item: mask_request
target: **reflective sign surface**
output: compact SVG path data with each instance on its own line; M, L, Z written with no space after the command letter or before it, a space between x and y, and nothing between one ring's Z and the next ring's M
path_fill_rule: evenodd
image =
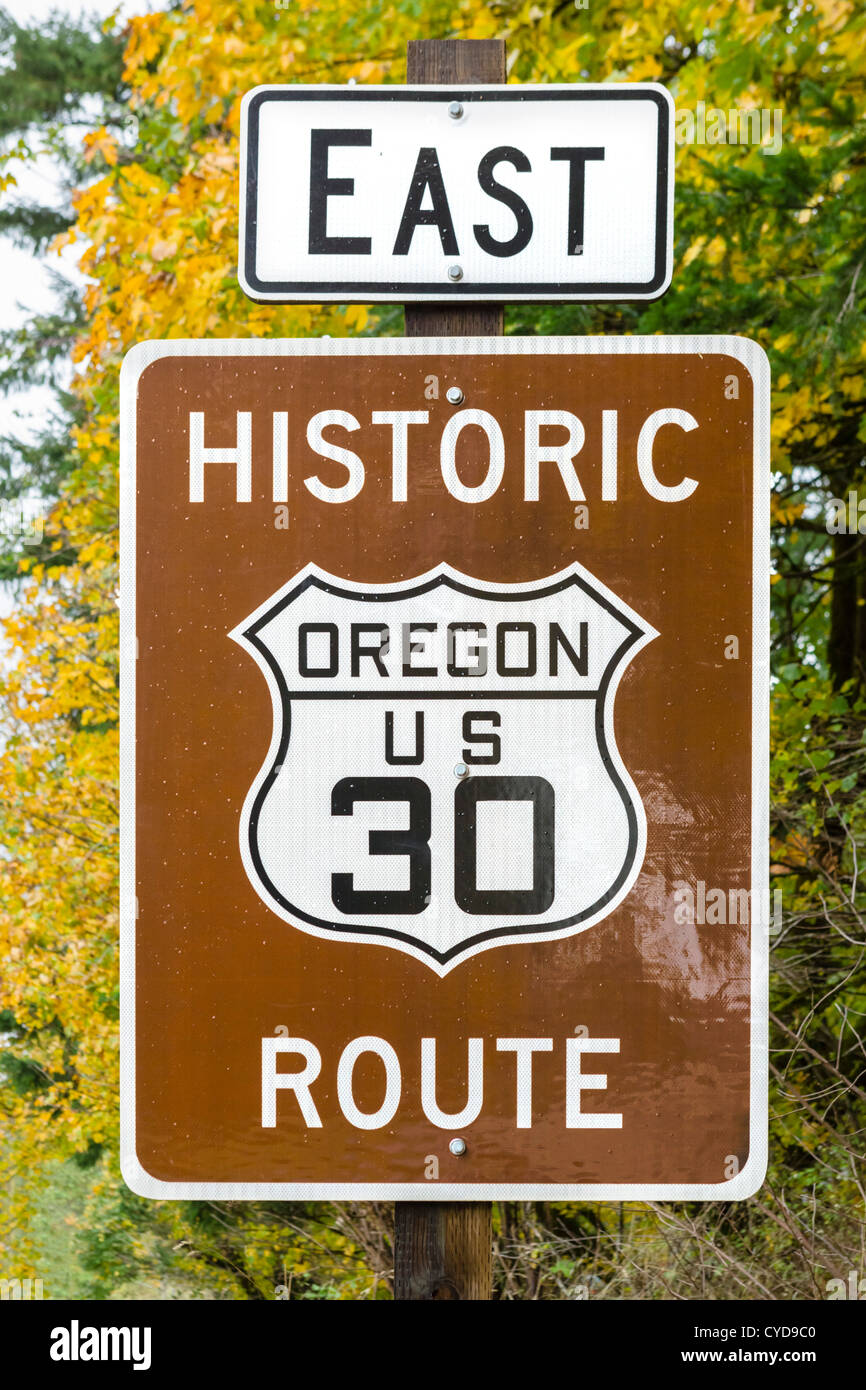
M669 284L672 264L673 186L673 102L665 87L653 84L594 84L461 87L265 86L247 94L243 101L239 278L245 292L258 301L620 300L657 298Z
M124 364L123 557L123 1150L126 1181L148 1196L740 1197L759 1186L764 1166L766 940L771 929L766 873L768 369L759 348L740 338L505 340L157 343L137 347Z

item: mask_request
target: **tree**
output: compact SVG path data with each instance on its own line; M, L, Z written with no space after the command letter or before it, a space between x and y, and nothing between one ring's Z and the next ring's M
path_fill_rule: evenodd
M33 339L7 344L7 380L56 367L73 332L78 373L63 403L65 424L45 442L55 503L41 553L16 559L25 590L6 632L19 657L4 676L0 832L6 850L0 948L11 963L1 983L8 1057L3 1101L20 1137L7 1162L97 1154L85 1254L96 1289L110 1288L112 1260L129 1271L169 1270L227 1297L272 1297L275 1286L302 1297L377 1295L388 1279L389 1241L380 1209L142 1203L118 1191L116 1168L115 660L117 372L124 350L143 337L285 336L401 331L399 311L255 306L243 298L234 276L240 95L262 81L402 81L408 37L507 37L513 81L662 80L680 108L781 112L783 131L778 154L752 144L680 145L677 155L676 267L671 291L656 305L521 307L508 311L509 332L744 332L766 346L774 371L774 882L784 884L785 926L775 941L775 1152L769 1188L745 1209L502 1209L496 1220L500 1295L569 1296L589 1260L606 1296L665 1296L666 1262L677 1256L677 1296L767 1296L768 1290L822 1297L822 1278L854 1260L864 1221L852 1165L864 1119L862 1003L865 904L856 864L864 843L864 537L826 529L831 500L864 489L864 299L866 15L847 0L710 0L703 3L594 0L586 11L556 0L451 5L299 3L279 11L267 0L192 0L130 21L120 79L112 44L86 49L83 29L69 39L82 52L66 102L50 43L27 69L36 39L16 39L19 66L30 74L13 95L10 131L46 117L68 130L85 90L98 91L103 110L88 138L70 225L59 238L82 245L91 286ZM808 1244L796 1197L821 1197ZM6 476L35 478L37 459L18 452ZM34 242L48 225L32 215Z
M0 9L0 141L5 147L0 169L44 152L51 156L59 174L60 202L37 203L13 196L0 209L0 233L37 254L73 223L72 192L88 175L80 138L81 128L98 112L100 121L119 132L133 123L122 78L124 39L120 29L100 28L95 18L73 22L58 13L37 25L22 25ZM74 466L75 452L70 431L85 418L80 401L68 388L68 363L74 341L84 326L83 306L78 291L55 271L56 308L34 316L20 328L0 330L0 392L6 393L39 384L50 386L56 395L56 413L32 438L0 440L0 500L14 513L26 498L50 505ZM13 581L25 554L40 561L49 553L34 534L14 524L0 529L0 580ZM15 174L10 171L3 175L0 187L15 189ZM53 553L53 563L71 558L66 549Z

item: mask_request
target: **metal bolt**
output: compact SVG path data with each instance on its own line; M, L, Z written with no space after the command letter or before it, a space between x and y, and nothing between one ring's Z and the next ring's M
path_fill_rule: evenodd
M457 1137L451 1140L449 1144L449 1151L454 1156L462 1156L466 1153L467 1147L465 1139Z
M462 104L457 101L453 101L448 108L449 115L455 120L460 118L463 114L464 109Z
M455 386L448 388L446 395L447 401L453 405L460 405L464 400L464 394L461 388Z
M447 274L449 279L456 282L462 280L463 276L463 271L461 266L457 264L449 266Z
M455 765L454 773L459 778L465 778L469 773L469 768L465 763L460 762Z

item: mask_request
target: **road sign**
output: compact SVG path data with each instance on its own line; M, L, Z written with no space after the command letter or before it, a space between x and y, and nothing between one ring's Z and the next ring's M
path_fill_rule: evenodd
M767 885L768 369L760 348L740 338L514 339L162 342L136 347L123 365L123 1170L144 1196L455 1198L735 1198L757 1190L765 1163Z
M670 282L672 259L673 160L673 105L666 88L654 84L554 85L539 86L405 87L262 86L247 94L243 101L239 278L245 292L258 301L529 301L654 299Z
M264 764L245 803L240 845L250 881L271 911L326 938L387 942L416 956L442 975L481 950L511 942L569 936L608 915L636 880L646 843L643 807L607 729L617 684L629 660L656 633L577 562L538 583L482 582L443 563L407 584L351 584L309 564L231 634L260 665L274 700L273 757ZM358 874L356 835L343 818L362 819L370 819L369 854L393 857L389 872L378 875L364 853ZM380 812L385 825L408 819L408 827L371 829ZM290 860L284 851L287 832L296 848ZM537 739L538 718L544 718L544 741ZM576 822L583 828L578 839L567 828Z

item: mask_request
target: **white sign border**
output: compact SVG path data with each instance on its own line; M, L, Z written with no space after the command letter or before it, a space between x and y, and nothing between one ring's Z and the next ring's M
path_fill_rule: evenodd
M244 94L241 107L241 148L239 174L239 210L238 281L244 293L256 303L411 303L482 302L567 303L652 301L661 297L670 286L673 268L673 223L675 168L674 126L676 112L670 91L656 83L494 84L479 86L437 85L402 85L263 84ZM408 101L484 101L635 100L644 97L658 101L659 133L656 176L657 204L653 277L644 287L612 283L589 288L576 284L558 285L481 284L470 280L421 285L399 282L313 282L271 287L255 275L257 181L258 109L265 100L338 100L359 103L371 100Z
M754 1195L763 1183L767 1162L768 1086L769 835L770 369L764 349L748 338L721 335L550 337L219 340L173 340L142 342L127 353L121 369L120 539L120 790L121 820L120 843L121 1171L128 1186L139 1196L160 1200L348 1200L717 1201L740 1200ZM135 942L137 909L135 867L135 685L137 654L135 594L136 408L139 379L150 364L168 357L422 356L446 353L455 358L465 354L580 355L726 355L739 362L752 377L754 398L753 453L752 847L750 902L765 905L751 924L750 1065L750 1145L747 1163L736 1176L718 1183L594 1183L208 1182L168 1181L149 1174L137 1157L135 1127Z

